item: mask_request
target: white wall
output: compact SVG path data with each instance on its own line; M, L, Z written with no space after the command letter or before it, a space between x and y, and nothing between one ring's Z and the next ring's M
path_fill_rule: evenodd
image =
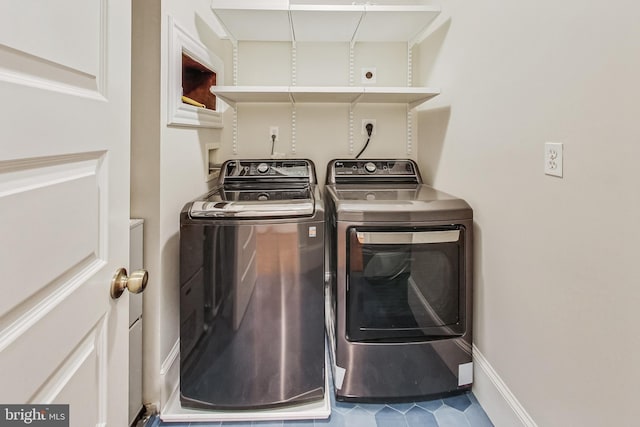
M167 126L168 15L190 35L203 44L225 61L225 75L231 74L230 47L228 42L219 40L211 28L214 24L209 0L196 0L188 2L177 0L140 0L133 3L133 46L132 151L131 216L145 219L145 245L144 264L150 275L149 285L144 294L144 373L143 396L145 403L163 404L176 384L177 363L171 372L163 372L171 360L172 352L179 336L179 212L186 202L207 191L207 160L206 143L222 142L224 130L214 129Z
M349 153L349 106L345 104L295 104L295 153L292 146L292 106L288 104L240 104L237 110L238 131L237 138L237 153L233 153L232 139L225 139L220 158L269 158L271 150L270 125L279 126L279 139L276 143L275 151L290 157L310 158L316 165L319 183L324 181L326 164L331 159L341 157L354 157L362 147L366 139L361 133L362 119L376 119L376 132L362 158L393 156L415 156L415 150L409 155L406 150L407 130L407 111L404 105L358 104L353 109L353 152ZM273 85L288 86L292 84L292 45L287 42L240 42L238 48L238 85ZM296 74L295 85L300 86L349 86L349 43L326 43L298 42L296 46ZM353 51L355 76L354 85L361 86L360 71L362 67L375 67L377 71L377 86L405 86L407 81L407 43L357 43ZM232 136L230 126L225 126L225 138ZM232 120L232 112L228 112L228 123Z
M597 3L571 0L561 2L545 0L527 3L498 0L479 2L452 0L444 3L445 12L431 37L417 49L421 83L441 87L443 94L422 108L418 116L420 135L419 160L425 177L438 188L466 198L474 208L476 225L475 344L526 413L522 419L530 425L551 426L637 426L637 386L639 382L640 322L640 275L637 270L640 208L640 127L638 123L640 91L640 4L623 0ZM493 387L485 372L477 372L475 392L497 426L514 426ZM543 145L545 141L564 142L564 177L560 179L543 175Z

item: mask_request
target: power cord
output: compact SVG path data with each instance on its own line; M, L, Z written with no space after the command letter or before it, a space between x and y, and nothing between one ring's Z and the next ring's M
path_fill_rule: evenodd
M365 127L368 136L367 140L364 145L360 152L357 154L355 158L358 159L363 153L366 149L371 139L371 137L373 129L373 124L371 123L367 123Z

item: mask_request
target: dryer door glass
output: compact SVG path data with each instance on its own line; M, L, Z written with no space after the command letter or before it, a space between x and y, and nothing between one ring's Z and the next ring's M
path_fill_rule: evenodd
M464 323L462 317L464 305L464 227L458 226L422 228L415 227L386 229L365 227L353 227L348 230L347 309L347 338L351 341L367 341L390 342L443 338L462 335Z

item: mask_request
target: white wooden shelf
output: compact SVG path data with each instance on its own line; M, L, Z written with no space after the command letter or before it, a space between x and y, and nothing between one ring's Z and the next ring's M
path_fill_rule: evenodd
M421 39L426 29L440 13L440 8L417 1L409 2L414 4L401 5L389 4L315 5L305 1L273 0L212 0L211 8L232 41L268 41L361 42L408 42L412 44Z
M292 86L214 86L210 89L217 97L233 107L240 103L336 103L349 104L349 152L353 152L353 134L354 120L352 107L360 103L403 104L407 106L407 154L411 154L412 109L441 93L438 89L412 86L411 72L412 68L411 48L426 37L428 28L440 13L440 8L431 4L426 0L402 0L402 4L397 0L375 0L376 5L366 4L369 0L355 0L353 4L337 0L324 0L322 5L315 4L318 0L211 0L211 9L234 47L234 85L237 85L238 41L292 42ZM354 46L360 42L406 42L408 49L407 62L408 77L406 87L354 86L327 87L321 86L308 87L296 86L296 42L328 42L349 43L349 85L354 84ZM296 112L292 108L292 129L291 152L295 154ZM237 153L237 111L234 111L233 154Z
M213 86L211 89L214 94L231 106L235 107L237 103L261 103L265 102L284 103L347 103L351 104L364 103L398 103L407 104L412 108L440 94L438 89L422 87L332 87L266 86Z

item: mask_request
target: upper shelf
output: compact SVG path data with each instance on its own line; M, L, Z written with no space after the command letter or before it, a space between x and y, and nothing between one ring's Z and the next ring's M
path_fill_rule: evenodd
M419 41L429 25L440 13L440 8L417 1L407 5L333 4L313 5L304 0L212 0L212 9L229 37L235 41L277 41L352 42L408 42L412 44Z
M324 87L272 86L212 86L211 91L217 96L232 106L245 102L264 102L319 103L396 103L407 104L412 108L436 96L440 93L439 89L420 87Z

